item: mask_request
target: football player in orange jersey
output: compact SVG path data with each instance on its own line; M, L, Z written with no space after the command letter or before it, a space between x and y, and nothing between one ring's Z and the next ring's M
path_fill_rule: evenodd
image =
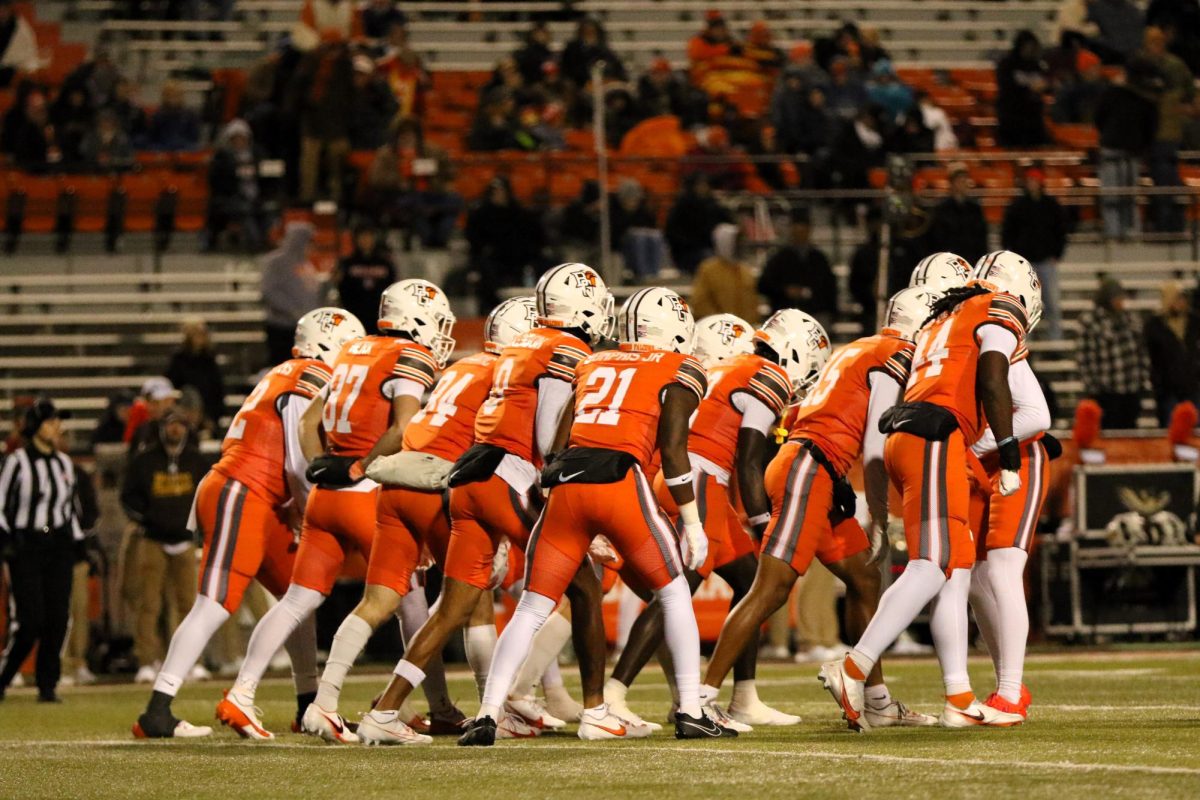
M618 321L620 348L588 357L577 369L574 407L565 450L557 454L541 475L549 500L527 544L526 590L498 643L480 711L458 743L465 746L491 746L496 738L496 721L510 686L535 634L548 618L579 569L586 564L592 539L603 534L642 583L654 592L664 611L666 634L682 702L675 727L678 739L737 736L704 716L699 703L699 637L684 568L697 569L707 557L707 539L697 509L687 455L688 420L707 389L703 367L689 355L695 325L686 304L671 290L655 287L635 292L622 307ZM580 739L608 739L647 736L650 730L613 714L603 702L584 710L579 731ZM657 450L684 523L682 559L674 528L657 503L644 472Z
M406 553L410 559L401 569L411 575L422 547L427 548L438 563L444 563L450 533L444 500L445 478L456 460L472 445L476 413L491 389L495 363L501 348L532 328L535 318L532 298L513 298L498 306L486 320L484 351L461 360L446 369L422 410L412 417L405 431L401 453L375 459L367 476L382 483L377 506L378 520L367 573L383 554ZM334 637L315 699L305 719L305 728L335 742L339 732L338 702L344 678L376 628L396 612L402 599L389 593L372 592L370 584L361 603L345 618ZM419 735L393 710L365 714L356 734L367 744L405 744L428 743L429 737ZM431 725L456 731L464 716L452 705L431 709ZM481 624L493 626L491 597L480 605Z
M238 609L247 586L256 578L277 597L286 590L292 567L294 547L292 527L296 527L310 488L304 474L308 463L300 448L298 429L302 413L330 379L330 366L342 344L363 334L363 325L346 310L324 307L305 314L297 324L292 358L268 372L245 400L225 436L220 460L199 484L193 511L193 529L203 533L204 547L199 592L193 606L174 633L146 709L132 728L136 738L197 737L211 735L211 728L177 720L171 712L171 702L216 630ZM287 641L297 692L300 718L315 692L315 632L312 624L299 627Z
M711 703L739 653L756 640L761 624L785 603L796 580L805 573L815 556L846 584L846 628L853 634L862 632L875 609L880 593L880 572L871 559L887 522L887 477L882 465L883 437L878 431L879 418L895 403L907 378L912 348L911 338L927 315L937 295L909 287L890 300L881 333L859 339L838 351L823 367L817 379L807 375L795 393L803 396L787 442L766 470L766 493L770 494L770 512L763 533L757 574L750 592L728 617L708 667L701 697ZM867 712L881 725L934 725L934 718L912 712L890 697L877 665L869 680ZM873 537L865 535L854 516L855 496L844 476L861 452Z
M450 333L455 320L443 291L426 280L411 279L392 284L382 294L378 324L381 334L348 341L336 358L330 382L308 407L300 422L300 445L310 462L306 475L316 486L309 496L290 586L281 601L255 626L238 679L217 708L217 718L246 738L269 739L274 737L260 722L253 703L257 686L272 657L292 630L318 608L331 590L349 548L355 548L370 560L376 525L377 483L365 478L363 471L375 458L399 452L407 424L420 408L421 398L455 347ZM409 588L414 555L399 548L370 561L365 596L367 603L394 604ZM310 705L301 723L305 729L319 733L328 729L312 725L312 715L320 713ZM357 738L338 720L340 731L331 723L339 741L353 741Z
M987 486L972 482L970 525L976 537L977 559L972 575L970 604L996 669L997 687L984 704L1025 718L1031 697L1021 680L1029 622L1023 575L1048 485L1049 461L1061 453L1061 445L1046 432L1052 422L1045 397L1030 364L1025 350L1017 353L1007 376L1013 400L1013 434L1021 443L1021 484L1018 492L1005 496L996 491L1001 474L995 434L989 426L971 449L979 458L989 479ZM988 269L978 278L1024 300L1031 331L1042 315L1041 289L1027 280L1033 275L1022 257L1010 251L999 251L984 258Z
M575 369L611 327L612 297L597 271L581 263L565 263L552 268L541 277L534 292L539 325L502 349L496 362L491 392L475 417L475 444L458 460L449 474L451 531L443 568L445 578L439 602L394 669L394 676L374 708L377 713L398 710L411 691L425 679L425 666L442 650L450 635L471 620L483 594L491 590L496 552L505 537L516 547L524 548L541 505L537 471L559 441L559 427L571 398ZM601 587L591 570L581 570L570 593L573 632L585 694L601 695L606 644L600 615ZM511 731L529 737L536 732L523 725ZM511 713L501 724L522 724ZM479 652L490 659L491 642Z
M948 290L965 286L969 279L972 267L966 260L956 254L948 252L939 252L928 256L920 261L914 269L910 277L909 288L921 287L938 294L943 294Z
M870 624L846 659L824 664L819 675L853 729L866 729L863 682L884 651L926 605L934 600L930 624L943 675L947 700L939 720L945 727L1006 726L1020 723L1023 717L977 702L967 674L967 602L976 550L969 524L969 446L981 436L985 416L999 442L997 492L1004 497L1018 492L1021 484L1021 446L1013 434L1013 405L1008 379L1010 361L1023 349L1033 298L997 291L1000 284L987 279L996 254L989 254L978 263L966 288L949 290L934 306L929 320L918 334L904 399L883 418L880 429L889 433L885 448L885 468L901 493L909 562L902 576L886 591ZM1020 264L1006 263L1005 268L1028 270L1021 280L1005 278L1005 287L1040 285L1023 258Z
M729 486L736 469L741 500L759 539L770 517L770 503L763 485L763 469L768 447L767 437L789 404L796 389L812 382L831 351L827 336L815 319L795 309L777 311L752 338L753 350L716 363L709 372L708 392L691 420L688 453L695 480L693 487L709 541L708 558L698 571L688 576L693 593L711 572L716 572L732 588L734 607L746 595L754 581L757 563L756 546L744 529L731 500ZM758 698L755 683L758 636L746 642L735 663L735 691L728 715L713 703L709 714L726 726L745 733L754 725L788 725L800 723L800 718L771 709ZM651 602L640 616L605 688L605 698L617 715L637 720L624 701L627 689L662 641L662 616L657 603ZM659 500L670 513L675 508L661 478L657 483Z

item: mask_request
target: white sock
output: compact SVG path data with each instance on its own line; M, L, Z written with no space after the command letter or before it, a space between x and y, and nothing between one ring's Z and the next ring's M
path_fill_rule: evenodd
M988 556L989 568L988 579L997 607L997 659L998 693L1008 701L1019 702L1023 677L1023 666L1029 629L1028 608L1024 590L1023 575L1028 555L1025 551L1018 548L1002 548L990 552Z
M402 640L407 648L430 615L430 610L424 589L414 575L410 590L402 599L397 615L400 625ZM421 685L431 713L450 712L453 708L453 702L449 693L441 651L429 658L425 668L426 678Z
M969 603L981 635L984 640L993 663L997 678L999 681L999 648L997 627L999 615L995 597L989 579L989 561L978 561L973 568L969 598Z
M945 583L933 604L930 617L930 627L936 652L941 666L946 695L950 696L972 691L967 669L968 631L967 607L971 578L970 569L956 569Z
M946 582L946 577L937 565L926 559L914 559L909 561L903 573L882 596L874 616L850 655L866 676L882 654L913 621L923 608L935 597Z
M325 597L315 590L291 584L281 600L265 614L252 633L242 667L235 682L234 689L244 702L252 702L259 682L269 665L271 660L297 627L319 607Z
M286 641L285 646L290 659L293 681L297 695L312 693L318 690L318 678L316 648L316 626L315 615L310 615L300 623Z
M870 706L877 709L886 707L891 704L892 700L891 696L886 684L877 684L879 685L865 687L865 699Z
M186 677L197 662L211 638L231 614L219 604L205 595L198 595L192 607L173 634L166 657L154 684L154 691L162 692L171 696L175 696Z
M464 629L464 643L467 661L473 672L477 686L478 693L481 699L487 682L497 641L495 624L489 623L484 625L470 626Z
M505 628L496 645L488 678L478 716L489 716L494 720L499 720L499 711L506 698L535 635L554 611L558 601L527 590L523 594L511 620Z
M572 636L571 622L558 613L554 613L546 621L542 627L533 638L529 653L519 672L511 691L512 697L522 697L534 694L534 688L537 682L550 668L552 663L557 671L557 656ZM561 675L558 682L561 686Z
M626 702L628 687L624 684L614 678L609 678L604 685L603 692L604 702L611 705L624 705Z
M372 626L365 620L351 612L343 621L335 633L321 678L315 702L325 711L337 712L341 688L348 672L365 647L373 632Z
M693 608L690 588L682 573L655 593L662 606L665 640L669 648L674 665L675 677L679 692L679 708L682 713L697 718L701 713L699 700L700 668L699 634Z
M618 611L615 650L622 650L627 643L631 629L646 604L633 592L626 587L622 587L618 605Z
M750 680L735 681L733 691L730 707L746 708L760 705L761 701L757 693L755 680L749 679Z
M564 682L556 653L555 657L550 660L542 674L541 682L544 693L553 688L560 688L564 686Z

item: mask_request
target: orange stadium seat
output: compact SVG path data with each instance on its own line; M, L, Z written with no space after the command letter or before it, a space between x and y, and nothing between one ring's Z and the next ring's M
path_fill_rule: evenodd
M122 194L125 202L124 230L129 232L146 233L155 230L158 205L166 177L161 171L126 174L122 179L119 190Z
M81 233L98 233L105 230L108 217L109 205L115 185L114 178L105 176L64 176L61 184L63 193L70 198L73 212L73 231Z
M14 192L18 192L24 196L24 214L22 231L26 233L49 233L55 230L58 219L59 203L61 188L59 179L54 176L38 176L23 174L17 176L14 186Z
M204 228L207 214L208 190L207 182L204 176L185 173L177 173L172 175L167 185L167 192L174 195L175 205L174 230L186 232L198 232Z

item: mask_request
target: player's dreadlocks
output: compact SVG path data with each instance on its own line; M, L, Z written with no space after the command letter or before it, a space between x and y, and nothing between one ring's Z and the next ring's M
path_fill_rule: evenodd
M979 285L970 286L948 289L941 298L937 300L931 308L930 314L922 324L922 327L943 314L952 311L968 299L983 294L989 293L989 290Z

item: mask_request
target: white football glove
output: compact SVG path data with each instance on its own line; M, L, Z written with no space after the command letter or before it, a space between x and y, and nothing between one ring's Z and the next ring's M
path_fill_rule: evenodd
M506 577L509 567L509 553L511 546L509 541L506 537L501 539L493 558L491 574L489 581L489 589L493 590L499 587Z
M708 543L707 536L702 523L684 523L683 528L683 534L681 542L683 558L688 569L694 571L699 569L706 562L708 551Z
M998 483L998 491L1003 496L1010 496L1016 493L1021 487L1021 480L1019 471L1015 470L1001 470Z
M891 547L886 522L880 523L873 519L869 523L866 531L870 544L870 548L868 552L868 560L870 564L877 564L885 561L889 555Z
M588 553L596 564L615 563L618 559L618 555L611 543L604 535L597 535L590 544Z

